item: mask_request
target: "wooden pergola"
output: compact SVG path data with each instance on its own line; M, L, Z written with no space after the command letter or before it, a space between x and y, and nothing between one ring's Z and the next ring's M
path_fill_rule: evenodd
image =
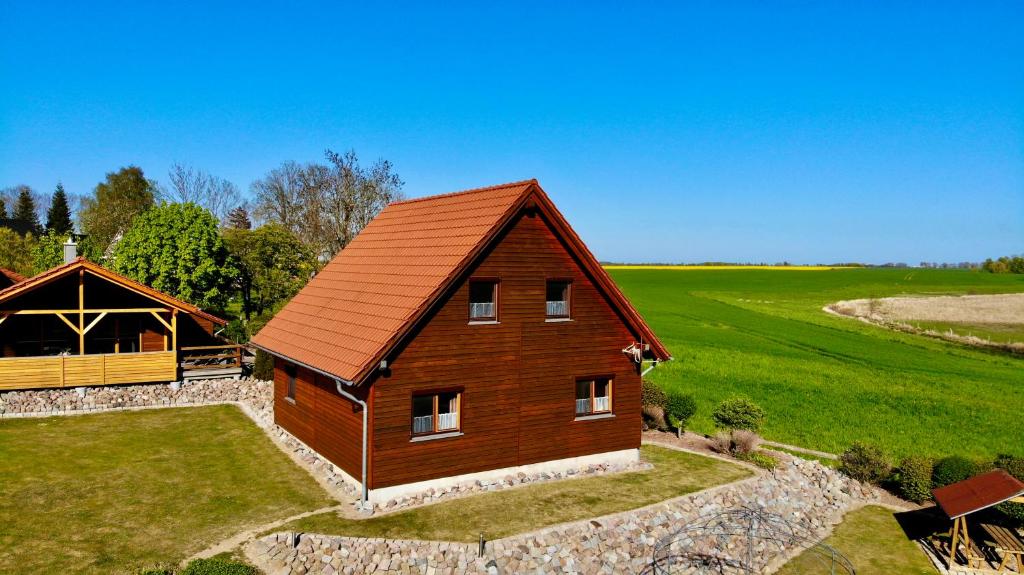
M961 543L964 545L968 568L972 560L972 545L968 531L967 516L1005 502L1024 503L1024 483L1014 477L1002 469L996 469L959 482L933 490L933 496L939 506L953 522L950 533L950 548L948 564L949 569L956 565L956 554ZM1006 564L1008 556L1004 553L1002 568Z

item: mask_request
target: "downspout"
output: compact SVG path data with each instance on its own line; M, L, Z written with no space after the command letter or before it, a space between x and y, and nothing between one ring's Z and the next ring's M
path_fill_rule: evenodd
M302 362L277 353L263 347L249 342L252 346L274 356L303 367L335 381L337 392L344 397L356 403L362 407L361 473L361 493L360 508L366 508L368 501L367 472L368 456L367 448L368 436L368 407L366 402L356 397L343 389L343 385L355 387L355 382L342 379L336 376Z
M367 446L368 438L368 407L366 402L357 398L343 388L343 384L355 385L339 378L335 378L337 392L344 397L362 406L361 474L361 508L366 509L368 502L367 470L368 458Z

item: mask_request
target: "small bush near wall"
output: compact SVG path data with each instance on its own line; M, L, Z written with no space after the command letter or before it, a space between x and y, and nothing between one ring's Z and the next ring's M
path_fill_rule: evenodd
M681 435L690 419L695 415L697 408L695 399L691 395L674 392L668 395L665 407L665 412L668 424L677 429L677 434Z
M257 350L256 352L252 376L253 378L268 381L273 380L273 357L261 350Z
M179 575L258 575L258 571L254 567L236 562L213 558L215 559L198 559L191 562L185 568Z
M642 380L642 390L641 405L653 405L663 408L667 405L668 398L667 394L659 387L655 384L647 380Z
M994 462L995 467L1001 468L1005 470L1011 475L1024 482L1024 457L1018 457L1010 455L999 455ZM1023 523L1024 523L1024 504L1007 502L999 505L997 509L1009 516Z
M712 417L717 427L724 429L743 429L758 432L763 424L765 417L765 412L761 407L746 398L736 397L721 402L713 412Z
M662 407L655 405L643 405L642 409L642 413L645 429L654 429L662 431L668 431L668 426L666 420L664 411Z
M950 456L938 460L935 464L932 477L934 487L941 487L962 481L976 475L979 471L979 466L974 462L962 456Z
M933 470L933 462L930 458L918 456L911 456L902 460L897 471L896 483L901 497L909 501L920 503L931 499L932 478Z
M856 442L840 456L840 471L852 478L865 483L877 484L890 476L891 467L880 448L876 446Z

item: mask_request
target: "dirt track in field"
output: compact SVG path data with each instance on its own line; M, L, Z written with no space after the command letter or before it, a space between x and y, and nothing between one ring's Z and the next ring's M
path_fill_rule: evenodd
M840 301L828 306L831 311L844 315L885 322L926 321L977 324L1024 324L1024 293L1012 294L951 296L917 297L899 297Z

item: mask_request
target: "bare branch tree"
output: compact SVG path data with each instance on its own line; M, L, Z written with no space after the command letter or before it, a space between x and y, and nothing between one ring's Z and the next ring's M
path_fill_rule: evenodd
M200 170L180 164L174 164L168 174L171 188L165 194L164 198L174 202L187 203L193 203L208 209L221 223L225 221L230 211L241 203L241 195L237 187L229 181Z

